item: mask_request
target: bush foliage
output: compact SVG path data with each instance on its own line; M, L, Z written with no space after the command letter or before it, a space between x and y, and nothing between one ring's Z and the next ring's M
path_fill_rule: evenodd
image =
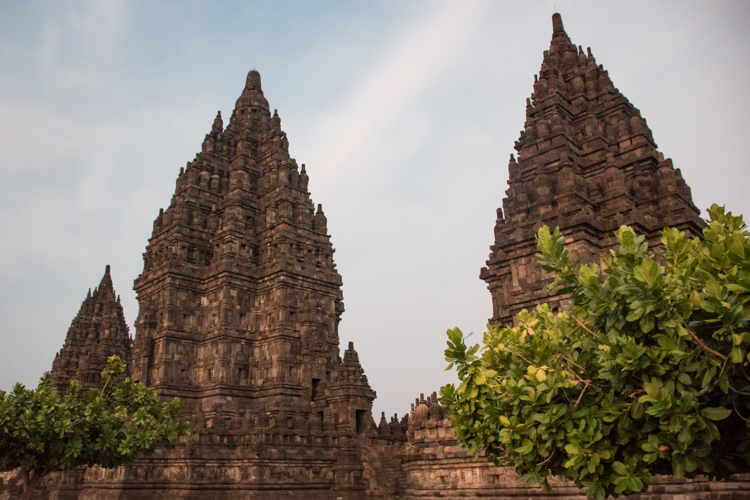
M52 471L67 471L83 465L110 468L129 463L178 437L190 434L190 423L177 421L180 411L180 400L176 398L169 402L161 403L153 389L127 378L121 384L115 383L126 367L117 356L111 356L103 372L99 389L81 390L80 381L72 381L68 393L63 397L52 392L49 373L45 373L36 389L32 391L17 383L11 393L0 392L0 472L20 468L27 494L39 478Z
M492 327L484 336L482 345L467 346L461 330L450 330L446 359L458 373L459 385L447 385L441 389L441 403L448 405L457 439L474 454L484 453L494 464L513 466L527 485L539 483L548 491L550 474L567 477L595 498L646 491L653 473L687 477L703 474L720 478L749 469L750 459L750 328L750 242L742 216L734 216L714 204L702 238L690 239L675 228L666 228L661 235L662 247L655 253L649 252L644 238L625 225L616 233L619 245L601 265L579 265L564 246L561 232L543 227L538 232L538 258L544 270L555 275L549 289L571 294L569 308L555 314L544 304L518 314L516 327Z

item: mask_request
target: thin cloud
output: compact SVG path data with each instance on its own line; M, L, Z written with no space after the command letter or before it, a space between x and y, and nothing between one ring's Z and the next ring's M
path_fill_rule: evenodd
M319 141L321 154L316 151L311 154L320 160L320 166L316 169L314 182L317 190L324 190L326 184L344 168L352 164L354 160L362 155L373 135L379 131L413 100L419 96L419 92L456 54L456 48L481 20L489 5L487 1L451 3L427 24L417 27L399 42L396 47L385 50L379 64L357 84L335 114L327 118L321 132L328 140Z
M93 88L99 83L102 76L97 70L99 61L110 61L123 32L124 14L124 3L119 0L80 0L71 5L66 3L65 13L61 15L57 8L48 9L39 47L40 73L49 87L59 87L71 89Z
M80 0L77 8L71 9L69 19L71 26L81 38L100 57L106 57L113 48L119 37L124 17L124 2L120 0Z

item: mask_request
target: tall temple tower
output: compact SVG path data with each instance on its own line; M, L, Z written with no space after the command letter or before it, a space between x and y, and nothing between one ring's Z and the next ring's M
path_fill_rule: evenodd
M226 129L219 112L195 159L180 171L170 206L158 214L144 257L144 272L134 281L139 307L133 353L133 378L154 387L161 398L181 397L185 414L194 422L194 434L185 446L172 451L162 460L151 460L144 470L171 470L185 453L203 458L187 461L191 470L204 469L187 482L217 496L231 476L233 487L246 492L271 487L303 498L328 489L362 491L362 465L352 447L357 439L377 434L370 411L376 394L370 387L352 343L340 359L338 325L344 310L341 277L337 272L324 211L309 198L307 169L289 156L288 141L277 112L272 113L262 91L259 72L251 71ZM144 487L136 473L127 488ZM207 458L223 466L206 466Z
M216 408L259 411L302 405L298 408L309 416L309 402L315 400L334 379L340 366L338 325L344 310L340 276L336 269L327 224L321 205L315 210L308 189L308 176L303 163L300 169L288 153L288 141L277 112L272 115L261 88L260 74L251 70L226 130L219 112L195 159L180 171L170 206L158 215L144 258L144 271L134 282L140 307L134 349L134 378L153 386L163 397L181 396L187 411L211 414ZM341 396L360 398L359 410L368 412L375 395L364 379L356 393ZM357 426L356 415L339 415L341 425Z
M89 291L68 331L64 345L56 356L50 373L52 386L58 394L66 394L71 380L79 380L83 389L99 386L101 373L109 356L117 355L130 367L132 342L119 297L115 293L110 273L110 266L107 265L100 284L93 292Z
M566 298L551 295L547 288L550 281L536 261L536 232L541 225L559 226L567 245L583 263L598 262L616 242L614 233L620 225L627 224L646 237L650 245L657 245L660 231L666 226L674 226L692 235L699 235L703 222L679 170L657 150L651 131L637 109L613 85L606 70L596 62L591 50L573 45L565 31L560 14L554 14L551 47L545 52L539 76L535 76L534 90L527 102L525 125L515 146L517 157L510 157L508 187L502 208L498 211L490 257L480 274L492 294L493 312L490 323L509 324L521 309L534 307L541 302L549 302L552 308L558 307Z

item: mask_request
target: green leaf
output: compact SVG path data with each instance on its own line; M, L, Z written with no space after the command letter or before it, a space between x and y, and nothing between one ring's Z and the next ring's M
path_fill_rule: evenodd
M531 452L533 448L533 442L527 439L524 439L522 445L514 450L518 453L522 454L526 454Z
M705 371L703 379L701 384L701 388L706 388L713 378L716 372L716 368L715 366L711 366Z
M683 372L678 375L678 381L687 386L691 385L692 383L692 379L687 373Z
M628 474L627 467L622 462L616 461L612 463L612 468L617 474L621 476L625 476Z
M701 415L711 420L715 421L719 421L724 419L728 417L732 412L730 409L722 407L714 407L710 408L704 408L700 411Z
M744 354L742 348L739 346L734 346L731 350L730 356L733 363L742 363L744 360Z

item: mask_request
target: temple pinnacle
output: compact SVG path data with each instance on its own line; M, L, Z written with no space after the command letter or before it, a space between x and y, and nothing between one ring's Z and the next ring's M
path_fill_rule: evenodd
M259 72L255 70L251 70L248 74L246 81L246 88L255 88L261 91L261 78Z
M113 286L110 271L110 266L108 263L105 268L105 272L101 280L98 290L102 291L106 289L113 289Z
M553 27L553 35L558 32L565 32L561 16L559 13L554 13L552 17Z

